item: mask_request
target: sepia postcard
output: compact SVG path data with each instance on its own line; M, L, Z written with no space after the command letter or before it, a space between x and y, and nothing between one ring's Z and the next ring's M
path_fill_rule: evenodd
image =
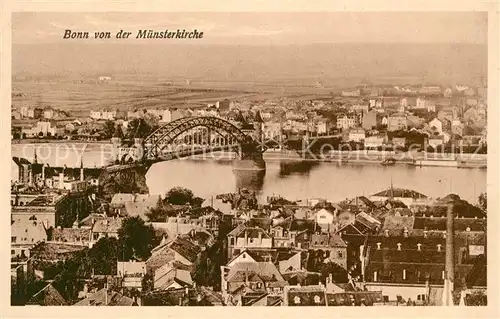
M11 3L4 7L2 31L2 141L7 152L2 176L10 176L9 222L3 233L10 234L10 282L3 270L6 317L79 316L236 316L271 315L295 317L355 316L386 317L393 313L415 317L499 317L495 268L496 256L496 230L498 202L498 8L496 2L410 1L318 4L282 1L283 7L242 4L151 6L111 3ZM247 307L228 311L223 307ZM281 307L270 311L261 307Z

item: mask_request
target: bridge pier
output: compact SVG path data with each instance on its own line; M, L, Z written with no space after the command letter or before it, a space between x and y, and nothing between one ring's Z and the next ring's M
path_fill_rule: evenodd
M233 162L233 170L250 170L257 171L266 170L266 164L263 158L263 154L260 148L252 143L247 145L241 145L241 149L238 151L239 155Z

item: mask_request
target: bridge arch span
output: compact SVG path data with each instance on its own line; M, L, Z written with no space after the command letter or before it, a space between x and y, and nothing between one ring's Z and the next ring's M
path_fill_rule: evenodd
M144 155L148 158L158 158L164 147L173 142L179 135L196 127L206 127L213 130L218 133L225 133L230 134L240 145L255 145L257 144L253 137L246 134L233 124L223 119L215 117L188 117L175 120L159 128L144 139L145 150Z

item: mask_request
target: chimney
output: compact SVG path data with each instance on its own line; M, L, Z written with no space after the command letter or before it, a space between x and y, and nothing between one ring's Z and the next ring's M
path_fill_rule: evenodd
M59 186L58 188L60 189L64 189L64 173L60 172L62 173L59 173Z
M30 165L29 170L29 186L33 186L33 169L32 165Z
M105 295L105 306L109 305L108 304L108 283L106 282L105 286L104 290L105 289L104 293Z
M445 305L452 305L454 301L449 298L454 290L455 261L454 254L454 223L453 208L453 204L449 203L447 209L447 217L446 256L445 279L445 288L447 285L448 291L444 292L448 298L444 298L446 302Z
M81 161L80 170L80 181L84 181L84 174L83 161Z

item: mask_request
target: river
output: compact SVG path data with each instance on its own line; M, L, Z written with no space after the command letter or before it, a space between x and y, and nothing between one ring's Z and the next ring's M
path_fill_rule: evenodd
M375 164L343 164L323 162L306 162L274 159L266 160L267 168L265 172L233 172L232 160L203 160L184 159L154 164L147 173L147 184L152 194L163 194L174 186L182 186L190 189L198 196L208 198L220 193L233 192L239 188L248 188L256 190L261 198L277 194L292 200L311 198L324 198L334 202L360 195L367 196L390 187L392 179L393 187L413 189L430 197L441 197L453 192L468 201L475 203L480 193L486 191L487 170L481 169L462 169L450 167L417 167L404 165L386 166ZM53 166L80 167L80 155L85 167L102 166L112 159L110 145L89 144L86 148L83 144L20 144L12 146L12 156L24 157L32 161L36 147L38 160Z

